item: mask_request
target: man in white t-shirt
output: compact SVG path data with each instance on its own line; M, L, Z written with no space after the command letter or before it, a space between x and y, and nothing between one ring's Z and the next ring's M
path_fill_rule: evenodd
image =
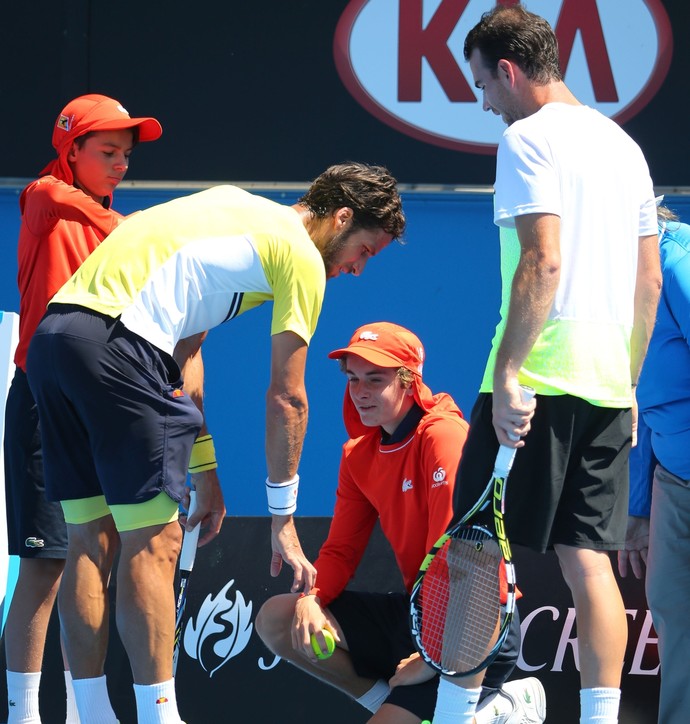
M661 285L654 195L647 165L639 147L610 119L579 103L562 81L556 37L547 22L516 4L488 11L466 37L464 51L485 109L500 115L508 126L498 148L494 222L500 227L503 288L501 314L459 470L454 509L456 519L472 506L489 475L499 442L519 448L508 489L506 524L510 540L541 552L554 548L573 598L577 616L581 683L581 722L617 722L622 664L627 640L626 615L607 551L624 547L627 511L628 456L635 425L633 393L652 328ZM434 724L470 722L482 675L473 679L441 680ZM536 403L521 403L519 384L535 387Z

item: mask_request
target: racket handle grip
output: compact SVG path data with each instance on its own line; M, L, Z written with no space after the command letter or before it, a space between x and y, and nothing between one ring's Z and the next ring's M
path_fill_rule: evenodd
M180 570L189 571L193 569L201 526L198 523L193 530L184 532L182 546L180 554L179 566ZM190 490L190 501L188 513L190 516L196 511L196 490Z
M494 473L501 477L507 477L512 467L516 452L516 448L509 447L506 445L500 445L496 458L494 466Z
M536 394L535 389L527 385L520 385L520 389L522 400L525 403L529 402Z

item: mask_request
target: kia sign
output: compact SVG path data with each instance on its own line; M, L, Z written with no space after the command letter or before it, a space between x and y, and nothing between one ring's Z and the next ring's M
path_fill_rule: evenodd
M499 116L483 113L481 95L474 87L471 72L463 57L463 43L468 32L495 3L485 0L351 0L338 22L334 42L334 56L339 75L352 96L375 117L399 131L432 144L472 153L493 153L505 127ZM621 123L638 113L658 91L668 71L672 55L671 25L660 0L560 0L527 0L526 7L551 23L559 42L561 65L566 83L579 100ZM516 4L511 0L504 0L503 5Z

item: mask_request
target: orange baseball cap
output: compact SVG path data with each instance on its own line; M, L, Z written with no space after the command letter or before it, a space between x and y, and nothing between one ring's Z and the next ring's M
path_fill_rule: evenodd
M132 118L124 107L115 99L99 94L89 94L75 98L66 105L57 117L52 137L52 144L58 153L76 138L89 132L96 131L117 130L137 127L139 131L139 141L154 141L162 135L162 126L155 118L149 117Z
M377 322L362 326L355 331L347 347L332 351L327 357L334 359L338 359L348 354L354 354L378 366L387 368L394 367L404 367L421 377L424 363L424 348L418 337L405 328L395 324L386 322Z
M404 367L413 373L412 388L415 401L426 412L433 410L450 412L462 418L462 413L453 400L447 393L434 394L422 381L422 374L425 358L424 346L416 335L404 327L388 322L376 322L361 326L354 333L347 347L332 351L327 357L334 359L338 359L351 354L361 358L377 366L385 368L395 368ZM346 429L351 438L373 433L374 429L364 425L346 387L343 405L343 417Z
M424 347L417 336L405 328L389 322L377 322L361 326L354 333L347 347L335 350L329 353L328 358L339 359L351 353L379 367L390 368L404 367L414 374L412 386L415 400L419 406L428 411L434 407L434 397L431 391L421 380L425 357ZM349 396L346 392L346 407Z

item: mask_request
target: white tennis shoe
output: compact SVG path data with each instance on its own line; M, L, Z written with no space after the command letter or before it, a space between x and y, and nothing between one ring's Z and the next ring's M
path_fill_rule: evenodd
M509 682L488 696L481 704L475 715L475 721L479 724L542 724L546 717L546 698L544 689L538 678L530 677Z
M505 720L505 724L542 724L546 717L546 697L544 688L539 679L532 677L507 682L499 691L513 700L514 712Z

